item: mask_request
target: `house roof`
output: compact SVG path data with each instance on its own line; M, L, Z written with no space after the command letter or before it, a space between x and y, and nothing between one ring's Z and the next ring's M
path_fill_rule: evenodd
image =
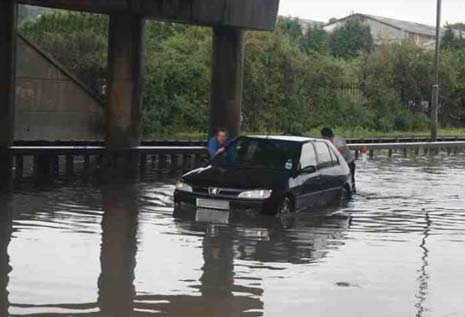
M383 17L377 16L372 15L360 14L361 15L371 19L382 23L402 30L411 33L426 35L434 37L436 36L436 27L434 26L412 22Z
M338 20L334 22L328 24L327 26L356 17L362 17L373 20L378 22L406 32L424 35L432 37L435 37L436 33L436 29L434 26L412 22L395 19L366 14L356 13Z

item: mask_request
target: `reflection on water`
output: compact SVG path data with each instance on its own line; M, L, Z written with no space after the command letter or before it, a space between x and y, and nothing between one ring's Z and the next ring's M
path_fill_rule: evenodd
M427 210L425 213L425 221L426 225L425 226L424 235L421 241L420 247L423 251L422 262L423 262L419 271L420 275L418 279L419 283L419 289L417 297L418 298L418 302L416 306L418 310L416 317L422 317L425 310L424 303L426 300L428 289L428 282L429 276L427 272L428 262L428 257L429 251L427 247L427 238L428 238L431 226L431 221L429 217L429 213Z
M211 224L195 222L195 217L172 218L172 181L148 182L132 185L91 186L63 184L52 187L24 189L0 199L0 316L141 316L150 315L173 316L343 316L463 316L465 291L464 259L465 221L464 159L457 157L434 157L432 158L381 160L370 162L360 169L358 195L347 205L337 210L352 213L352 221L330 210L299 214L287 221L250 212L233 212L228 224Z
M8 292L7 288L8 282L8 275L11 270L9 263L9 256L7 251L12 229L11 208L11 203L8 197L0 197L0 206L2 206L0 214L0 316L8 316Z
M133 185L122 185L120 186L104 187L102 190L103 210L102 225L102 238L100 259L101 267L101 272L98 281L99 296L98 297L98 305L101 312L110 314L112 316L127 316L133 309L133 303L135 295L134 280L134 271L136 263L138 214L139 210L137 188Z

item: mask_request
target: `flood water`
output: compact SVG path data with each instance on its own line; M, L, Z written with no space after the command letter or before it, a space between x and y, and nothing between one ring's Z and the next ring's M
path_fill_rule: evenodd
M59 183L48 187L25 186L10 196L1 198L0 229L0 316L143 316L147 315L176 316L412 316L465 316L465 158L458 156L438 156L434 157L379 159L360 165L358 177L358 193L352 201L337 210L352 213L352 220L330 215L331 210L299 214L290 222L285 223L274 217L247 212L229 224L217 225L173 218L173 181L146 182L133 185L102 186Z

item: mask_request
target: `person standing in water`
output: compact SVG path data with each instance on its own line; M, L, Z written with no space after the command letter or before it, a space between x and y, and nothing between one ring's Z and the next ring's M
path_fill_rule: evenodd
M355 158L353 154L347 145L346 141L344 138L335 135L332 129L326 127L321 130L321 134L324 139L331 141L341 154L343 156L349 167L351 172L352 189L355 193L356 188L355 183L355 173L356 169Z

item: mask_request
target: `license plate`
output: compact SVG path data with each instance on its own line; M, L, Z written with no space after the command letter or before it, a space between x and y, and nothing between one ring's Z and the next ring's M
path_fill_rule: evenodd
M223 210L229 210L230 208L229 201L225 200L218 200L208 199L198 198L196 201L196 206L200 208L216 209Z
M196 221L199 222L215 223L220 224L228 224L229 222L229 211L218 210L208 209L197 209L196 214Z

